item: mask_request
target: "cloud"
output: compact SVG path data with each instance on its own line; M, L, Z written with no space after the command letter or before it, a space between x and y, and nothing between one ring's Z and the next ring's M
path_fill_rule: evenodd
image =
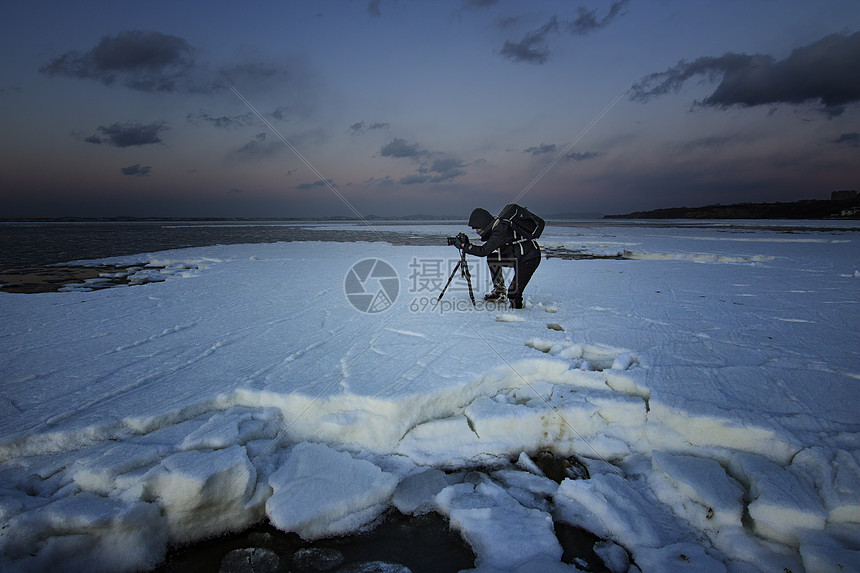
M429 168L429 171L440 173L445 173L460 169L464 166L463 162L461 160L453 158L447 158L443 159L435 159Z
M503 57L516 62L522 62L541 65L547 62L550 56L550 50L547 40L548 36L564 31L572 35L583 36L606 27L623 14L622 10L629 0L617 0L611 4L608 13L602 18L597 17L597 9L589 10L584 7L577 8L578 16L572 20L560 19L557 15L553 15L543 26L534 30L527 32L519 42L506 41L499 53ZM513 23L516 19L506 19L506 25Z
M264 115L278 121L288 121L287 114L290 109L288 106L280 106L273 111L265 114Z
M374 17L381 17L381 0L370 0L368 3L367 10L370 15Z
M217 128L228 129L232 129L252 126L261 124L255 114L251 112L231 116L221 115L215 115L202 110L197 113L187 113L186 119L190 124L197 125L203 123L211 125ZM278 121L287 121L285 107L280 107L273 111L262 114L267 118Z
M366 133L366 132L390 128L390 123L378 122L369 124L364 121L360 121L353 124L349 127L348 132L351 135L358 135Z
M294 58L288 65L280 61L272 62L251 60L219 66L198 62L195 57L196 50L184 38L155 31L134 29L102 37L95 47L87 51L70 50L38 68L40 72L49 76L57 76L98 81L107 86L121 85L131 89L146 92L212 93L226 89L225 79L245 92L258 92L270 89L273 84L287 85L300 94L309 89L310 75L300 59ZM281 114L287 108L280 108Z
M147 92L169 92L191 88L186 81L195 65L193 48L182 38L153 31L129 30L113 36L104 36L95 47L84 53L72 49L41 67L39 71L47 75L96 80L108 86L118 83L132 89Z
M243 114L232 116L216 116L204 111L196 113L188 113L186 117L188 122L196 125L202 123L207 123L218 128L228 129L244 127L254 125L257 121L256 116L250 112Z
M589 10L583 7L578 8L579 15L575 20L565 23L565 27L571 34L578 35L585 35L597 30L604 28L622 15L622 10L629 0L620 0L612 3L606 16L602 18L597 18L597 9Z
M726 108L734 106L749 107L761 105L819 103L830 116L842 115L845 105L860 101L860 36L860 31L849 36L838 34L829 35L811 44L796 49L782 61L768 55L753 55L730 53L717 57L702 57L690 62L683 61L663 72L651 74L634 83L631 99L645 103L655 97L679 91L685 82L695 76L703 76L719 83L713 93L697 104L706 107Z
M310 190L323 187L336 186L331 178L327 180L318 180L312 183L304 183L296 186L295 188L299 190Z
M407 185L425 183L430 180L430 175L415 174L402 177L398 182L402 185Z
M159 133L167 128L164 122L154 122L147 124L141 124L133 122L126 122L125 124L115 123L108 127L100 126L96 129L98 133L85 138L85 142L96 144L107 144L122 148L162 143Z
M556 155L558 152L558 146L555 144L541 144L541 145L528 148L523 151L523 153L527 153L533 156L538 156L548 154ZM562 159L576 161L583 161L599 157L603 154L596 152L571 152L564 155Z
M239 154L247 156L265 157L282 151L286 146L280 140L274 141L268 141L266 132L261 132L256 135L254 139L244 145L235 151Z
M238 188L232 188L227 191L227 194L234 195L240 195L246 192L242 189Z
M461 10L472 9L480 9L489 8L498 4L499 4L499 0L463 0Z
M454 169L434 175L433 174L421 173L405 176L399 180L400 184L405 185L424 183L439 183L452 180L455 178L466 174L466 171L461 169Z
M521 41L517 42L506 41L503 46L500 52L501 56L514 61L539 64L543 64L548 60L550 53L549 49L546 43L546 36L553 32L557 32L559 27L557 17L553 16L546 24L536 30L527 33Z
M416 173L400 178L399 183L406 185L420 183L437 183L447 181L466 174L464 162L458 158L446 157L444 153L428 151L416 143L408 143L405 139L396 138L381 149L381 155L385 157L406 158L419 165Z
M550 153L556 153L558 147L554 144L541 144L541 145L533 147L528 148L523 151L524 153L528 153L534 156Z
M597 152L572 152L565 155L564 159L568 160L577 161L585 161L597 158L602 156L604 154Z
M420 167L417 173L400 178L400 183L404 185L423 183L438 183L452 180L458 177L466 174L464 161L454 158L439 158L432 161L429 165Z
M411 157L409 158L419 157L427 153L426 151L422 150L418 144L410 144L405 139L399 138L395 138L394 140L382 147L380 152L383 157L391 157L400 158Z
M501 0L462 0L461 5L454 13L454 17L459 17L465 12L473 10L482 10L491 8L499 4Z
M848 145L854 147L860 147L860 133L854 132L849 133L845 133L841 134L838 138L833 141L833 143L843 145Z
M136 176L140 177L145 176L149 176L151 170L151 166L142 166L139 164L135 164L130 166L124 167L120 169L123 175L130 176Z

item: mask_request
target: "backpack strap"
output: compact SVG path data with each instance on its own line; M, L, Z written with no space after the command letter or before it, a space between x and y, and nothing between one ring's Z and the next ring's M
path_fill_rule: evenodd
M531 242L534 247L539 248L536 239L531 239L525 236L521 236L521 233L517 229L516 225L514 225L512 219L501 219L501 218L496 221L504 221L508 223L512 230L514 236L514 240L510 244L519 246L521 256L524 255L524 243Z

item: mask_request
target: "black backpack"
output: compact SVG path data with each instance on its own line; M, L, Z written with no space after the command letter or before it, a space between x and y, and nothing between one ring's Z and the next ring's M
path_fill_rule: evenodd
M540 237L545 226L545 220L531 212L527 208L514 204L508 204L501 212L498 218L507 222L512 226L515 232L519 234L522 238L533 240Z

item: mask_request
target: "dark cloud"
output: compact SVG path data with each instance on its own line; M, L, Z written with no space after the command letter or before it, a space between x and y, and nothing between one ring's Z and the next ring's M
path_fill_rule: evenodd
M141 124L133 122L127 122L123 124L115 123L106 127L101 125L97 129L98 133L85 138L85 142L96 144L107 144L122 148L162 143L159 133L167 129L165 122L154 122L147 124Z
M218 128L227 129L239 128L257 125L261 125L256 115L251 112L232 116L220 115L215 115L202 110L197 113L189 113L185 116L188 122L195 125L204 124L208 124ZM262 114L267 118L278 121L287 121L286 114L287 107L280 107L272 112Z
M552 16L547 23L535 30L530 31L518 42L506 41L500 51L500 55L512 61L539 64L545 63L550 58L550 50L547 39L552 34L559 33L565 31L573 35L583 36L606 27L623 14L622 10L629 0L617 0L611 4L608 13L603 17L599 19L597 9L589 10L584 7L577 8L578 16L572 20L561 19L556 15ZM506 19L506 26L517 21L514 19Z
M72 50L52 59L38 70L49 76L58 76L98 81L107 86L120 85L143 92L210 93L226 89L225 81L237 86L244 92L264 91L274 85L289 85L298 95L309 89L310 75L302 61L294 59L288 63L252 60L216 67L195 60L195 50L185 39L155 31L141 30L128 30L113 36L104 36L92 49L85 51Z
M67 77L96 80L106 85L120 84L133 89L148 92L169 92L189 88L187 81L195 65L193 48L182 38L153 31L129 30L113 36L104 36L94 48L82 53L74 49L54 59L40 68L40 72L50 76L58 75Z
M860 101L860 36L860 31L849 36L838 34L829 35L814 43L794 50L787 58L780 60L768 55L751 55L730 53L717 57L702 57L690 62L682 61L668 70L647 76L634 84L631 98L637 101L646 102L655 97L678 91L686 81L695 76L703 76L719 83L713 93L697 104L703 106L725 108L736 106L749 107L761 105L819 103L828 114L834 117L843 113L845 105Z
M151 170L151 166L142 166L139 164L135 164L130 166L124 167L120 169L123 175L132 176L136 176L140 177L145 176L149 176Z
M400 183L403 184L426 183L438 183L451 180L455 178L467 174L463 168L464 164L461 160L453 158L440 158L432 161L428 166L424 166L418 169L418 173L401 178Z
M427 153L426 151L422 150L418 144L410 144L404 139L400 138L396 138L381 148L380 154L384 157L388 157L403 158L408 157L410 158L419 157Z
M407 185L425 183L431 179L431 175L421 174L413 174L406 176L402 177L398 182L402 185Z
M318 180L312 183L304 183L294 187L299 190L310 190L323 187L336 186L332 179L326 180Z
M204 111L196 113L188 113L186 117L189 123L197 125L201 123L206 123L215 127L227 129L244 127L254 125L258 121L255 115L250 112L243 114L232 116L217 116Z
M454 16L458 17L467 11L488 9L499 4L499 0L462 0L461 6L454 12Z
M548 154L554 155L558 153L558 146L555 144L541 144L541 145L528 148L523 151L523 153L527 153L533 156L538 156ZM575 161L582 161L597 158L603 154L596 152L571 152L564 155L563 159Z
M267 156L281 151L286 146L280 141L268 141L266 132L261 132L252 140L236 150L236 153L248 156Z
M273 111L264 115L267 117L274 119L278 121L289 121L287 116L290 109L288 106L280 106Z
M366 133L366 132L390 128L390 124L382 122L368 123L364 121L360 121L351 125L348 130L348 133L352 135L358 135Z
M589 10L583 7L578 8L578 17L574 20L565 23L565 27L571 34L578 35L585 35L595 31L606 27L622 14L622 10L629 0L620 0L612 3L606 16L602 18L597 18L597 9Z
M464 166L463 162L461 160L453 158L446 158L444 159L435 159L429 168L429 171L439 173L447 173L458 170Z
M405 185L424 183L439 183L452 180L455 178L466 174L466 171L461 169L455 169L435 174L427 173L419 173L410 175L403 177L399 180L400 184Z
M541 144L541 145L528 148L523 151L524 153L528 153L534 156L550 153L556 153L558 147L554 144Z
M860 147L860 133L854 132L842 134L836 139L832 142L841 145L848 145L854 147Z
M437 183L450 180L466 174L464 162L455 158L447 157L442 153L425 150L417 143L408 143L405 139L395 138L392 142L384 146L381 151L381 155L385 157L406 158L419 165L415 174L409 175L400 179L400 183L405 185L420 183Z
M499 0L464 0L461 9L482 9L491 7L499 4Z
M557 18L554 15L546 24L536 30L527 33L521 41L517 42L506 41L500 51L500 55L506 58L514 61L538 64L543 64L548 60L550 53L546 40L546 36L559 30L559 26Z
M381 17L381 0L370 0L368 3L367 10L370 15L374 17Z
M575 161L585 161L597 158L602 156L604 154L597 152L572 152L565 155L564 159Z
M232 188L226 192L228 193L226 194L235 195L240 195L246 192L242 189L238 188Z

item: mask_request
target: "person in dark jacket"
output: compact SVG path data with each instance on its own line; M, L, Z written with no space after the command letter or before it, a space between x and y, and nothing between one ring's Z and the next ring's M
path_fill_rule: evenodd
M503 300L506 295L512 309L523 309L523 291L540 263L541 251L537 241L520 236L508 221L494 217L486 209L476 208L471 214L468 224L484 241L483 245L473 245L467 239L459 247L472 256L486 257L494 286L493 292L485 296L485 300L495 301ZM503 272L503 267L514 267L514 275L506 294Z

